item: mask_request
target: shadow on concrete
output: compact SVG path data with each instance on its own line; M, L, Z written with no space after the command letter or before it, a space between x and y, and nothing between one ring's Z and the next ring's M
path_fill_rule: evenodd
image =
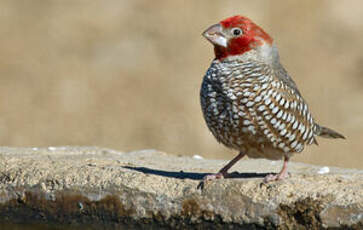
M201 180L207 175L213 174L211 173L198 173L194 172L174 171L168 171L155 169L151 169L146 167L139 167L123 166L123 168L124 168L140 172L147 174L151 174L161 176L172 178L180 179L184 179ZM238 178L263 178L269 174L271 173L243 173L233 172L229 174L226 178L233 178L231 179Z

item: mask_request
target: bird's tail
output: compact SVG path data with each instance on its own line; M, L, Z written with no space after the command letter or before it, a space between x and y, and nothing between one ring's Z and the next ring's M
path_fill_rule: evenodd
M316 131L316 135L326 138L340 138L345 139L345 137L341 134L329 128L318 125L317 124Z

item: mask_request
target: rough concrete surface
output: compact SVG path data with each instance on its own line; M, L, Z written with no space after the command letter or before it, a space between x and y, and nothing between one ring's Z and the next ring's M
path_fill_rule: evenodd
M172 156L155 150L146 150L123 153L108 149L89 147L10 148L2 147L0 151L0 223L9 223L36 224L41 223L54 224L71 227L82 227L110 229L116 228L181 229L318 229L326 228L343 229L363 229L363 171L350 169L329 168L329 173L320 174L322 167L290 162L289 167L291 177L283 181L263 184L262 180L266 173L278 172L281 166L281 162L262 160L249 160L241 161L230 171L235 171L230 178L213 181L204 184L203 189L197 189L201 179L208 173L217 172L227 161Z

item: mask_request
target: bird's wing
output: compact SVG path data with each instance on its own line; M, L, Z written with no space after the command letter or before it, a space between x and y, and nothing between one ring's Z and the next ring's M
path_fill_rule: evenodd
M291 151L301 152L306 144L317 143L314 135L316 126L310 112L307 104L302 97L295 83L288 74L284 68L280 68L279 71L273 70L271 74L272 78L270 83L271 85L266 91L264 98L265 111L256 110L268 125L270 131L278 140L276 144L286 152Z
M301 152L306 144L311 144L316 141L314 135L315 125L307 105L301 95L292 79L288 76L287 72L283 69L276 71L269 66L261 64L252 68L255 71L240 68L241 74L243 78L234 77L230 83L231 87L238 84L239 101L247 107L247 117L254 118L253 120L255 127L259 127L260 133L275 146L286 152Z

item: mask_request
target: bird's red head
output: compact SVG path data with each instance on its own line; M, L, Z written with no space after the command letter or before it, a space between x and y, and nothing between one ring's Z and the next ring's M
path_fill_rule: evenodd
M217 59L223 59L227 57L236 55L240 55L255 48L264 44L272 44L273 40L265 31L246 17L242 16L234 16L224 20L217 24L213 25L206 30L202 35L211 42L214 46L215 54Z

